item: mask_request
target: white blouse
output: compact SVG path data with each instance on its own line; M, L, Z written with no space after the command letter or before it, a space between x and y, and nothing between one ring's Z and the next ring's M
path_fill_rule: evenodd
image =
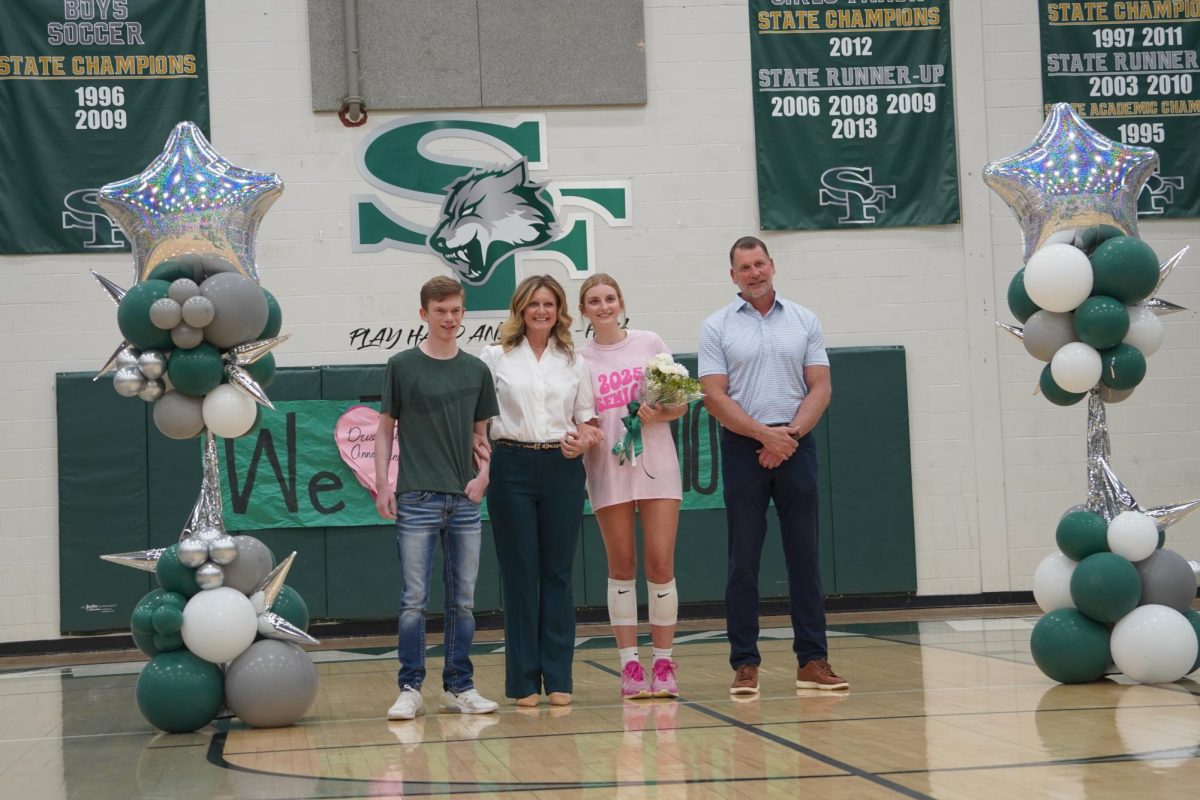
M569 363L567 353L556 345L549 345L539 361L526 339L505 353L501 345L489 345L482 350L480 358L491 370L495 386L500 414L492 419L491 435L493 439L508 439L526 442L557 442L569 431L574 431L576 423L583 424L596 416L592 383L585 361L577 355L573 364Z

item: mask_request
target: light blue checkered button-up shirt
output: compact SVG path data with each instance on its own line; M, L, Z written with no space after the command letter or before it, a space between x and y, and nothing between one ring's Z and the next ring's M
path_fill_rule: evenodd
M704 323L699 339L698 376L725 374L728 380L728 394L747 414L760 423L771 425L790 423L807 393L803 372L805 366L829 364L819 319L807 308L781 298L777 295L773 306L764 317L740 296L732 303L709 316Z

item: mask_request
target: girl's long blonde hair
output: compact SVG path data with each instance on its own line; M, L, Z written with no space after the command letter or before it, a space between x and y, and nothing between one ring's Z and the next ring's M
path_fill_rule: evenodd
M557 317L549 338L566 352L570 363L574 364L574 350L571 332L572 317L568 313L565 291L556 279L549 275L534 275L525 278L517 287L510 302L510 316L499 327L499 337L503 350L507 352L520 343L526 334L526 330L523 315L535 292L542 288L549 290L555 297L557 305Z

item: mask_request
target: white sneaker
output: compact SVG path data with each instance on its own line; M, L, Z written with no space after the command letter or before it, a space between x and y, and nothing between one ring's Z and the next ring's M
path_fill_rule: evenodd
M386 717L390 720L413 720L423 706L423 700L420 691L410 686L405 685L393 705L389 709Z
M472 687L456 694L448 690L443 693L440 710L446 712L468 714L486 714L496 712L499 706L497 702L484 698Z

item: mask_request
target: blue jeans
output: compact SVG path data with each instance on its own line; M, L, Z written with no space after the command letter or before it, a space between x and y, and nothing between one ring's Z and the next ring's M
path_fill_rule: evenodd
M481 539L480 507L464 496L424 491L409 491L397 496L397 547L404 584L399 619L398 659L400 663L397 684L420 689L425 677L426 626L425 621L435 544L440 535L443 544L445 613L444 622L445 662L442 688L457 693L473 688L473 667L469 653L475 630L473 613L474 591L478 573Z

